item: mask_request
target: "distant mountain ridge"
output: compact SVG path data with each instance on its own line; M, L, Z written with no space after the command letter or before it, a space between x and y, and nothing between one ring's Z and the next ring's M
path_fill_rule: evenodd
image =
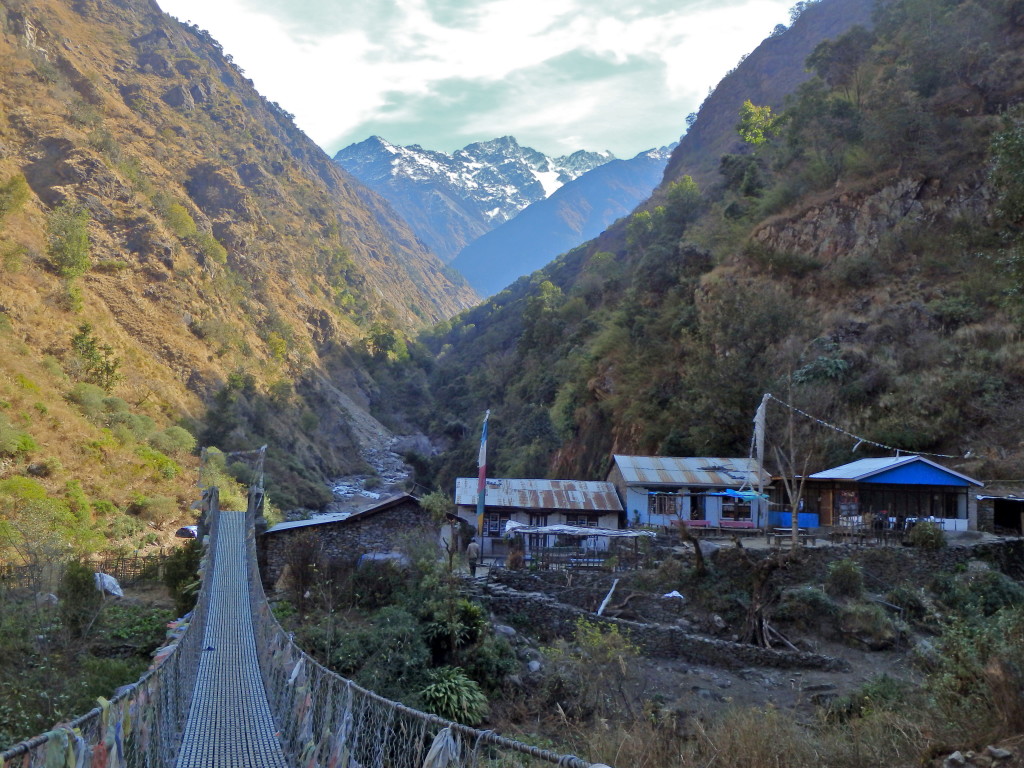
M418 145L396 146L376 135L339 151L333 158L336 163L364 184L385 198L408 223L428 248L445 261L450 261L469 243L514 217L532 203L545 199L563 185L616 158L609 152L578 151L566 156L550 157L534 149L522 146L511 136L470 144L452 154L426 149Z
M480 237L465 247L449 265L461 273L479 294L486 296L496 293L520 277L542 268L560 254L600 235L610 224L633 211L638 204L647 199L661 180L671 152L671 146L644 152L629 160L613 160L594 169L561 187L549 197L531 205L514 218Z

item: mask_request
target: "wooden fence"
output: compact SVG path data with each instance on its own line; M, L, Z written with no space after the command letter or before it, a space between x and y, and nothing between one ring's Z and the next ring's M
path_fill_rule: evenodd
M159 583L162 579L164 563L169 555L162 547L158 553L121 555L107 554L98 561L90 563L96 572L105 573L115 578L121 586L131 586L146 582ZM41 591L54 591L59 583L61 568L56 569L52 566L18 565L0 563L0 587L8 589L35 589ZM40 569L46 570L48 574L44 577Z

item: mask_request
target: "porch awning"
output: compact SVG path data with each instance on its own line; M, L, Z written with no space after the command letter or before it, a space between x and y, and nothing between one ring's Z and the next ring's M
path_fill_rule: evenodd
M767 494L761 494L754 491L737 491L728 489L720 492L710 492L704 495L713 496L730 497L748 501L753 501L759 499L766 500L769 498Z

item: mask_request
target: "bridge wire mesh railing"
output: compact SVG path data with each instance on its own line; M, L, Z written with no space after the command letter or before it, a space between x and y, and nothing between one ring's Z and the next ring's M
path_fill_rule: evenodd
M256 557L253 513L250 509L247 531L249 585L257 647L269 704L280 732L281 745L290 764L310 768L341 766L362 766L378 768L446 768L451 765L493 768L527 768L549 764L574 768L589 768L592 764L574 755L563 755L500 736L492 731L474 729L409 707L380 696L326 668L298 648L271 612L260 578Z
M205 578L197 603L182 635L174 642L156 652L153 667L134 683L123 687L109 701L102 699L97 707L70 722L59 724L50 731L15 745L0 753L0 764L5 768L47 768L53 765L116 765L125 768L161 768L174 765L193 695L210 597ZM200 569L203 574L212 573L216 536L216 514ZM216 508L216 488L206 502Z

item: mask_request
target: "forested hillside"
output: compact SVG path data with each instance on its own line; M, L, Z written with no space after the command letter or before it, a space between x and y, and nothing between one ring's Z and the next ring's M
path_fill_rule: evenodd
M700 186L687 174L687 135L653 201L604 236L569 253L427 337L416 352L429 372L429 414L434 432L452 441L454 451L420 468L447 489L453 476L473 472L478 425L486 407L491 409L489 463L495 476L602 477L611 451L679 455L747 455L756 407L766 391L869 440L898 448L964 457L953 464L986 480L1019 479L1020 443L1016 428L1024 409L1020 332L1021 225L1024 212L1024 6L1010 0L981 3L946 0L895 0L876 9L871 29L859 26L813 49L805 64L814 76L795 90L779 111L754 102L735 112L729 130L743 148L717 158L718 177ZM803 432L801 449L815 467L858 457L878 449L812 424ZM747 83L752 94L761 75L744 62L726 79L732 91ZM776 47L800 25L793 28L769 42Z
M330 498L324 480L363 466L349 412L365 406L364 350L399 347L403 336L470 305L474 294L430 255L384 202L334 165L275 104L266 102L208 33L167 18L150 0L3 2L0 8L0 374L0 546L7 547L46 531L73 538L78 551L141 546L163 535L196 496L196 444L243 451L267 444L271 498L282 506L318 506Z

